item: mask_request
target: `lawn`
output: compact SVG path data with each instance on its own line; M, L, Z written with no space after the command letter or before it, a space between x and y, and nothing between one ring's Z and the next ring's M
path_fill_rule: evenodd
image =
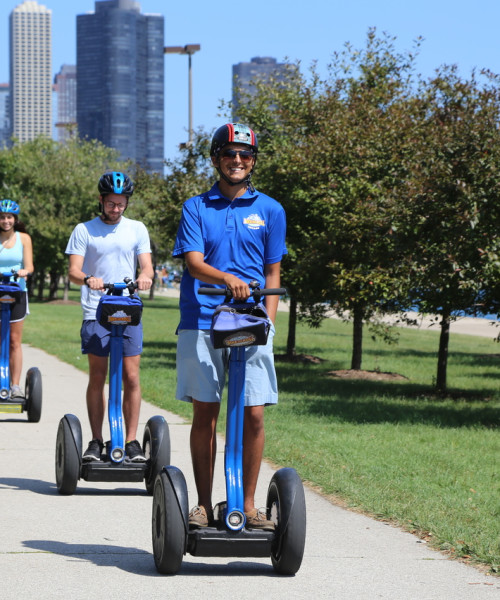
M436 371L438 332L400 329L398 344L388 345L365 336L363 366L368 371L397 373L402 379L374 381L334 377L333 373L350 367L351 325L329 318L315 331L300 324L297 334L297 351L321 359L317 362L289 362L277 360L280 399L278 405L266 410L266 457L275 464L295 467L302 478L336 502L392 523L422 536L434 547L498 571L500 567L500 441L498 429L500 418L500 347L491 339L453 334L450 341L448 379L449 395L443 398L433 394L432 385ZM141 376L144 399L190 419L190 406L175 400L175 330L178 318L177 299L157 298L153 301L145 300L144 322L144 348ZM80 355L79 332L81 312L78 304L32 303L23 341L40 348L81 369L86 369L86 360ZM287 313L278 313L275 349L277 356L285 353ZM225 431L222 419L219 431Z

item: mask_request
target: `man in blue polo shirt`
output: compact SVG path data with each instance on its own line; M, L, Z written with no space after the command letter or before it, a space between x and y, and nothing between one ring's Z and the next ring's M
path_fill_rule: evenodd
M180 321L178 329L177 360L177 399L193 403L193 421L190 440L193 467L199 502L190 512L189 523L191 527L207 527L213 518L212 488L216 451L216 426L225 379L225 350L214 350L210 341L209 330L214 309L221 301L221 297L196 294L198 289L209 283L222 288L228 287L236 301L246 301L250 295L249 282L256 280L262 288L280 288L280 268L282 256L287 253L285 244L286 218L282 206L275 200L257 191L250 182L257 157L258 147L255 133L245 124L231 123L221 126L214 134L211 146L211 160L220 177L210 190L185 202L173 253L173 257L183 257L186 265L180 288ZM265 440L264 427L264 406L277 403L277 387L272 345L274 330L272 325L267 345L247 348L243 465L244 507L247 527L272 530L275 526L267 519L266 512L255 507L255 493ZM275 296L266 296L266 309L274 324L279 298Z

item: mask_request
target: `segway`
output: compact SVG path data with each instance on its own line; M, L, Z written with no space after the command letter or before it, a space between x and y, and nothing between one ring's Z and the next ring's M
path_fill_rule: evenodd
M277 573L284 575L294 575L300 567L304 551L306 527L306 510L303 484L293 468L280 468L273 476L268 488L266 507L268 518L275 523L275 531L268 531L245 528L242 470L245 372L245 352L247 346L265 343L257 340L259 334L252 331L252 314L259 311L261 297L265 295L283 295L287 291L283 289L260 289L252 287L253 303L245 304L249 312L246 325L224 332L216 336L212 320L211 338L214 345L230 348L225 457L226 500L217 504L214 510L214 522L207 527L190 529L188 523L188 495L185 477L179 469L171 465L164 466L154 484L152 516L152 539L154 559L157 570L163 574L174 574L179 571L184 555L230 557L271 557L273 567ZM216 311L227 311L227 317L232 313L231 293L218 288L199 288L199 294L226 295L226 303L218 307Z
M41 416L42 402L42 380L40 370L36 367L31 367L26 373L24 397L11 397L11 388L9 363L10 359L10 323L11 309L20 299L22 291L17 281L18 275L14 270L7 273L0 273L1 332L0 373L0 413L21 413L26 410L29 422L39 422ZM14 274L14 281L10 280Z
M104 284L107 294L102 296L97 311L97 318L101 324L111 324L111 335L109 369L109 387L108 416L111 439L106 444L100 461L82 462L82 435L81 424L74 414L66 414L59 422L56 444L55 467L57 487L60 494L69 495L74 493L79 479L94 482L140 482L144 480L147 492L152 495L155 478L164 465L170 464L170 440L168 424L162 416L157 415L150 418L145 427L143 438L143 449L147 462L132 462L126 459L122 415L122 398L123 334L125 325L139 325L142 312L142 301L134 292L138 286L127 277L123 283ZM129 291L130 296L122 296L125 289Z

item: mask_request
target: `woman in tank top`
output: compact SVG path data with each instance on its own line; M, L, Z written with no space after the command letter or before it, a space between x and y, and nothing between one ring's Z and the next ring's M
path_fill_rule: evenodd
M22 369L22 336L24 319L28 312L28 304L26 286L26 278L33 273L33 254L31 237L25 232L24 225L20 222L18 217L20 210L18 204L11 200L5 199L0 201L0 272L4 273L14 270L19 276L18 282L22 290L20 302L15 304L11 310L10 329L10 363L11 397L24 395L19 385Z

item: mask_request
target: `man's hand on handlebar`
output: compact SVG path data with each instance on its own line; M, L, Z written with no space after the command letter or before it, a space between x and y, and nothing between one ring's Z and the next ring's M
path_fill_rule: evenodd
M153 282L151 278L142 273L138 276L138 277L136 281L138 289L141 290L145 291L149 290L152 286Z
M225 284L232 294L233 299L239 301L246 301L250 297L251 293L250 289L247 283L235 276L227 273L223 280Z

